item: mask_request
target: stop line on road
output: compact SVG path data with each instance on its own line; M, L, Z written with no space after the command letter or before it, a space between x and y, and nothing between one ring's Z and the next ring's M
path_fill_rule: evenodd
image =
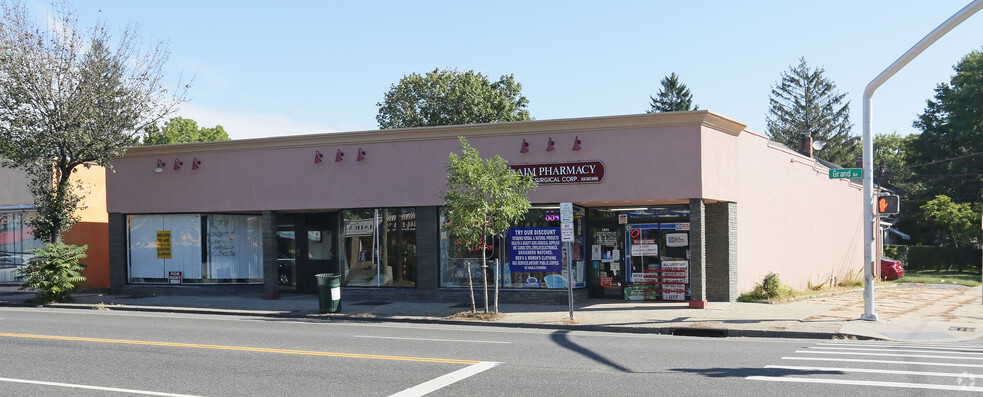
M882 343L824 342L794 352L797 355L782 357L782 365L766 365L765 369L781 371L788 371L788 376L747 376L747 380L776 382L811 383L864 386L983 392L983 347L975 346L899 343ZM822 362L824 366L784 364L797 362L801 364ZM911 367L923 368L927 370L915 370ZM876 379L869 379L873 375L877 375ZM916 376L918 381L912 381Z

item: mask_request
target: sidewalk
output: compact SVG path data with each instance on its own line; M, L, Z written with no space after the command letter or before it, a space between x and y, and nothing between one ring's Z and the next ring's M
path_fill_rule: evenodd
M776 304L711 302L707 309L690 309L686 303L634 302L615 300L594 300L574 307L574 320L569 320L569 308L565 305L501 304L499 309L506 315L494 321L452 320L448 316L470 310L470 306L451 303L351 302L343 300L340 313L319 314L317 295L283 295L279 300L264 300L257 296L119 296L88 293L74 294L75 303L46 305L44 307L115 310L224 314L258 316L301 317L315 319L355 321L391 321L481 325L515 327L737 337L844 338L941 342L983 339L983 307L980 287L968 288L959 286L898 284L890 287L878 287L875 292L877 321L858 320L864 309L862 290L813 297L789 303ZM16 291L16 286L0 286L0 306L22 306L33 294Z

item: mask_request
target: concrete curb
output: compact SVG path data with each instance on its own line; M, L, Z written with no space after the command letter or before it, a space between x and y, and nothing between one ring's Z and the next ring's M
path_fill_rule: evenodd
M382 322L392 322L422 324L435 324L469 326L480 326L523 329L537 329L567 331L582 331L708 337L790 338L797 339L836 339L883 340L867 336L826 332L758 330L718 328L678 327L639 327L613 326L597 324L551 324L456 320L437 317L381 316L366 316L354 314L315 314L305 313L299 310L285 311L270 311L235 309L222 309L132 305L59 303L39 305L24 303L0 302L0 306L17 307L37 307L66 309L197 314L249 316L254 317L315 320L319 321Z

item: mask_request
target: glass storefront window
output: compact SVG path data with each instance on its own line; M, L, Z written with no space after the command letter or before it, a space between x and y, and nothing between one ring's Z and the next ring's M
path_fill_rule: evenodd
M6 211L0 210L0 282L16 282L16 269L27 264L31 257L30 250L42 247L42 242L34 239L33 230L27 223L36 216L35 212L22 210Z
M263 282L262 261L262 234L260 217L251 215L187 214L157 214L153 215L132 215L128 216L129 282L136 283L196 284L217 283L259 283Z
M567 258L572 259L574 287L585 287L586 273L583 246L583 231L584 213L583 209L575 207L574 216L575 241L571 245L571 253L566 249L565 244L560 244L559 266L555 265L556 251L544 250L544 256L551 259L546 271L529 271L530 267L512 263L510 251L512 245L507 231L505 238L489 237L484 244L488 267L486 276L489 285L494 285L495 266L498 266L500 284L501 288L567 288ZM481 285L482 270L481 245L474 247L463 246L446 224L446 219L442 217L441 245L441 287L468 287L468 269L470 269L472 284ZM538 232L549 233L555 228L557 244L560 224L560 216L558 207L533 207L513 229L520 230L529 230L530 234Z
M378 209L357 209L344 211L344 249L340 258L340 266L344 274L344 285L349 286L380 287L414 287L416 283L416 221L414 208L380 208Z

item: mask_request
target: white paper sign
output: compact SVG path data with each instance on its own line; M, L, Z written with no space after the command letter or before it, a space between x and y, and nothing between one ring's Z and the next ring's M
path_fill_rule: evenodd
M601 260L601 246L599 245L592 245L591 250L591 260Z
M667 233L666 236L666 242L667 246L672 247L683 247L689 245L688 240L688 233Z

